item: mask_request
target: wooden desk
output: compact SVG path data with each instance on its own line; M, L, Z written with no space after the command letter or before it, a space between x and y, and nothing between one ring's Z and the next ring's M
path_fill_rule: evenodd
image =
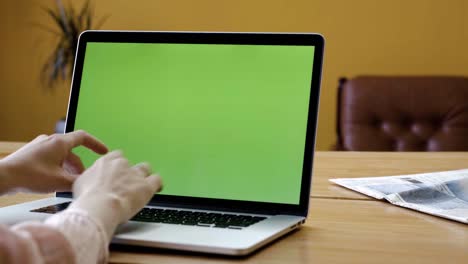
M23 146L26 143L22 142L0 142L0 158L9 154Z
M468 263L468 225L458 223L390 205L384 202L375 201L328 183L327 178L374 176L453 169L468 167L468 153L363 153L341 152L317 152L310 212L306 225L299 230L246 258L231 258L154 249L119 247L112 247L110 262L115 263L285 263L448 263ZM0 198L0 206L41 198L45 196L22 194ZM0 142L0 154L2 147Z
M468 168L468 152L331 152L317 152L315 157L311 197L350 199L358 199L373 200L364 195L345 189L334 184L330 184L329 179L336 178L369 177L397 175L461 169Z
M154 249L120 247L112 247L110 261L112 263L282 263L417 263L431 264L436 263L467 263L468 257L468 226L460 223L450 221L398 207L393 206L385 202L361 200L346 200L323 198L311 198L310 215L304 227L250 256L245 258L230 258ZM23 195L0 198L0 204L5 205L4 200L12 200L16 203L37 198Z

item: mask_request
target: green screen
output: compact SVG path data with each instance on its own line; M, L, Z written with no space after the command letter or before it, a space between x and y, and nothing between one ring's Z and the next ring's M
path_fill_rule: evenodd
M181 44L108 43L87 43L74 129L83 129L98 137L112 149L121 149L132 163L148 161L163 179L164 189L160 194L292 204L299 204L314 48L308 46ZM76 150L87 167L99 157L82 147Z

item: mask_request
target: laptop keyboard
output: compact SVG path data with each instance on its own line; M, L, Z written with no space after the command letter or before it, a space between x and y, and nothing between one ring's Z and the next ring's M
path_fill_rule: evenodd
M130 221L149 222L155 223L176 224L194 226L236 229L242 229L266 219L265 217L218 213L168 209L152 208L144 208L133 217ZM65 210L71 202L66 202L58 204L31 210L31 212L47 213L52 214Z

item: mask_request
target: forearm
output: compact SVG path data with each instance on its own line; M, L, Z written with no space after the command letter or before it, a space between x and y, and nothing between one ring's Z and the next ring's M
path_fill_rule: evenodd
M77 198L69 207L72 210L76 209L86 211L91 218L101 225L103 229L108 240L110 241L119 223L120 224L118 215L116 213L122 210L120 203L116 198L110 197L105 194L99 194L95 195L91 194L87 194Z
M68 209L60 213L52 216L45 221L45 225L53 227L61 232L67 239L71 246L76 257L76 264L99 263L107 263L108 255L108 246L110 241L105 232L105 227L86 211L79 209Z
M30 222L16 225L12 227L0 226L0 263L9 264L56 263L61 263L76 264L74 252L64 235L58 230L38 222Z
M5 264L62 263L73 264L106 263L108 258L108 247L109 241L102 225L96 221L86 211L74 209L67 210L49 217L44 223L36 222L29 222L21 223L9 228L5 226L0 225L0 263Z

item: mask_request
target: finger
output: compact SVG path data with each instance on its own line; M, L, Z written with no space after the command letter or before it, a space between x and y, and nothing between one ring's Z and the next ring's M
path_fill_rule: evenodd
M123 152L120 150L115 150L113 151L108 153L104 156L102 157L105 159L111 160L123 157Z
M81 174L85 169L85 168L81 160L77 155L73 153L69 153L64 162L64 167L69 173L74 174Z
M149 186L150 186L153 191L154 192L158 192L162 190L162 182L161 177L157 174L153 174L145 178L145 180Z
M133 168L141 172L142 172L145 177L151 174L151 170L152 171L149 163L145 162L141 163L140 163L134 166Z
M107 146L95 137L86 132L82 130L78 130L78 131L71 132L64 135L63 137L65 141L70 149L80 146L83 146L99 154L105 154L109 151L108 150Z

